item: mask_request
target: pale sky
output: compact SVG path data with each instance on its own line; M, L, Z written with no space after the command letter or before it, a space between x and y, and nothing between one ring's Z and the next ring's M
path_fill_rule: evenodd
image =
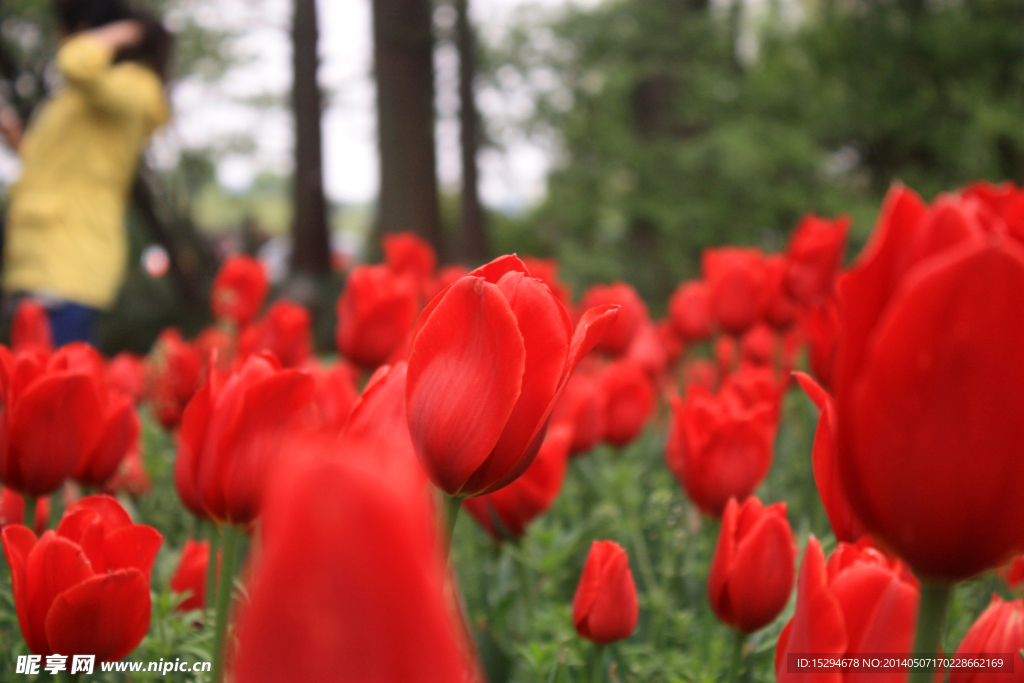
M235 48L250 61L233 69L225 78L213 83L181 82L173 92L175 120L155 143L152 155L166 163L175 156L175 149L221 143L240 133L253 132L258 148L251 154L227 154L218 164L218 180L229 188L242 189L263 168L286 174L291 164L292 131L289 116L283 108L267 111L246 105L242 100L267 95L286 96L290 83L289 0L192 0L186 10L204 24L242 31ZM318 4L320 24L321 84L330 97L323 121L326 194L332 199L345 202L367 202L375 197L378 184L374 92L371 78L372 48L370 0L320 0ZM523 206L541 197L551 152L538 144L523 140L506 152L486 151L481 157L481 190L485 202L492 207ZM456 188L459 181L455 84L457 60L453 50L440 49L436 56L439 120L437 132L439 173L442 184ZM568 1L593 4L598 0L471 0L472 15L485 40L498 40L521 6L551 9ZM479 103L486 118L489 108L509 106L485 95Z

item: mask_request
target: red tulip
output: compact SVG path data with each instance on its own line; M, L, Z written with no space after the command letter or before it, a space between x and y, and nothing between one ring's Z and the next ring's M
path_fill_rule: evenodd
M740 343L740 351L741 363L746 363L750 365L771 367L775 358L776 335L765 323L758 323L751 327L743 336Z
M187 594L186 598L178 605L176 609L183 612L203 608L205 604L206 592L207 570L210 553L210 545L208 541L195 541L189 538L185 543L181 553L177 569L169 581L169 587L174 593Z
M55 492L71 474L80 461L95 447L103 425L104 407L96 386L97 379L87 367L69 360L75 349L47 359L39 352L21 352L11 355L5 347L0 347L0 397L4 401L0 413L0 482L19 493L39 497Z
M238 336L234 331L229 332L223 325L213 325L204 329L198 334L193 342L192 347L200 360L201 375L205 377L211 364L222 370L228 371L232 368L236 359ZM198 387L199 381L192 390L192 394Z
M599 644L607 644L628 638L636 627L639 613L636 589L625 550L614 541L593 541L573 601L573 619L577 632L581 637Z
M464 498L495 491L513 481L529 466L541 445L550 414L577 362L595 345L615 319L617 308L609 304L587 311L573 336L567 314L545 285L529 276L520 260L508 255L476 270L431 301L418 320L408 364L407 401L410 429L419 458L430 479L447 494Z
M997 565L1024 547L1024 426L1024 360L1019 341L1024 335L1024 318L1019 314L1024 295L1024 244L977 220L970 205L955 197L940 197L930 208L908 189L897 187L890 192L872 240L856 266L839 281L841 336L835 366L836 429L841 481L855 512L870 532L907 561L921 577L952 582Z
M284 367L298 367L311 357L312 351L311 317L308 311L302 306L286 300L280 300L271 305L263 318L245 328L239 336L238 354L241 359L259 351L268 351L274 354Z
M756 249L732 247L705 250L702 261L703 274L709 288L710 309L713 317L721 328L732 334L740 334L761 317L762 291L765 283L764 254Z
M667 366L672 366L676 364L685 349L685 342L677 333L671 319L666 318L656 323L656 333L660 341L665 353Z
M130 450L137 449L140 430L140 424L132 400L123 394L110 392L108 399L105 415L102 421L102 429L99 440L93 448L82 457L72 474L73 478L80 483L95 487L100 487L115 474L120 464Z
M1014 557L1000 573L1007 585L1012 589L1017 589L1024 585L1024 555L1019 555Z
M810 367L815 377L824 388L831 389L833 381L833 372L836 350L840 335L840 323L838 310L835 298L831 297L809 311L802 322L808 341Z
M723 377L727 376L732 373L737 360L737 353L738 349L736 340L731 335L721 335L715 341L713 349L715 360L719 374Z
M543 259L529 256L525 256L521 259L531 276L539 280L548 286L555 298L569 311L572 306L572 296L570 288L558 278L559 265L555 259Z
M19 302L11 323L11 346L16 351L40 351L48 353L53 350L53 344L51 328L47 311L41 304L29 298L24 298Z
M374 368L386 362L401 342L405 340L414 323L419 305L419 294L414 280L399 276L385 266L361 266L352 270L337 304L338 322L336 340L339 352L353 362L363 367Z
M561 489L565 474L573 429L567 424L559 424L550 429L533 463L518 479L502 489L486 495L468 499L462 505L491 536L498 540L509 538L518 538L524 534L527 524L550 508Z
M800 385L821 411L815 435L812 458L815 483L835 536L839 541L853 543L868 533L863 524L856 516L842 487L839 477L838 451L832 425L836 424L835 404L831 397L806 374L797 372L796 376Z
M119 465L117 471L106 483L103 488L104 492L113 495L123 491L132 497L137 498L149 492L152 487L152 482L146 470L139 447L135 447L129 450Z
M469 269L464 266L457 264L442 267L436 277L427 282L424 300L429 301L463 277L469 274Z
M581 304L584 310L592 309L600 306L615 305L619 306L619 313L615 322L595 347L596 351L615 356L623 355L628 349L634 337L643 325L650 322L647 306L633 287L625 282L616 282L609 285L594 285L584 293Z
M619 448L623 447L631 442L642 432L654 410L656 397L655 390L643 369L627 360L622 360L609 365L599 375L600 390L602 394L605 413L604 423L605 427L604 440Z
M269 288L266 272L259 262L249 256L232 256L225 261L214 280L211 296L212 311L215 318L228 321L240 328L255 318L262 306Z
M692 386L700 386L712 394L716 391L718 384L718 371L715 365L710 360L703 358L697 358L685 363L683 367L684 387L687 393Z
M808 541L798 581L796 612L780 634L775 659L777 680L781 682L805 680L808 674L789 672L786 653L815 653L818 657L881 653L895 655L909 653L914 633L920 588L901 562L890 560L873 548L840 544L826 565L820 543L812 536ZM871 680L886 683L904 682L909 674L897 671L872 673ZM861 680L861 674L832 672L813 674L823 681Z
M848 231L851 221L847 215L830 220L808 213L793 231L786 253L788 268L786 274L786 288L796 301L806 308L819 303L831 293L843 261Z
M989 655L1008 654L1014 659L1012 675L996 674L988 671L965 668L951 668L949 682L954 683L983 683L994 680L1018 683L1024 682L1024 668L1020 664L1020 651L1024 646L1024 602L1020 599L1012 601L1004 601L997 595L993 595L989 606L971 626L957 650L956 655L971 658Z
M358 395L356 384L359 372L347 362L340 362L329 368L322 368L315 366L311 368L315 381L315 390L309 409L312 414L310 418L312 430L321 429L332 434L339 434Z
M38 540L32 531L22 525L9 525L2 530L2 545L12 576L14 602L22 632L30 651L43 656L57 653L94 654L99 661L115 661L124 657L136 647L148 631L151 611L149 578L152 565L162 540L161 534L151 527L133 524L127 514L115 500L107 496L89 496L67 507L56 531L46 531Z
M626 352L620 359L641 368L648 377L653 381L657 380L667 368L669 364L669 354L655 324L649 321L640 326Z
M743 501L753 492L767 474L773 458L773 447L777 423L774 417L775 407L765 400L749 407L736 391L725 388L716 396L699 386L693 386L688 390L685 401L673 396L672 405L673 416L666 448L666 460L670 469L682 484L691 500L706 514L716 517L721 516L729 499L733 497Z
M134 402L139 402L145 394L145 364L143 358L127 352L120 352L106 363L106 378L109 388L113 391L127 396Z
M433 276L436 265L436 256L432 247L425 241L412 232L402 232L383 236L382 243L386 265L397 275L409 275L418 283L425 283Z
M601 442L606 431L605 422L604 394L600 389L598 378L582 373L582 368L571 376L553 412L552 423L566 422L572 426L572 440L569 452L574 455L588 452Z
M797 302L790 296L786 286L786 276L792 265L784 255L774 255L764 258L764 281L761 296L761 308L765 321L776 329L781 331L787 329L796 322L799 316L799 310Z
M458 626L457 607L447 598L453 593L445 587L446 573L437 545L436 521L428 506L425 491L404 488L379 472L327 454L290 465L269 495L262 526L262 552L251 584L249 605L239 622L233 681L240 683L346 680L359 681L416 681L420 683L467 683L476 679L467 644ZM373 458L355 457L358 463L368 464Z
M342 430L338 449L352 459L359 457L368 459L367 463L374 469L393 479L401 479L417 489L425 489L428 481L416 453L409 430L409 423L406 404L407 365L402 362L392 366L383 366L375 372L352 408Z
M0 529L10 524L24 524L25 506L24 497L12 490L5 487L0 487ZM36 534L42 534L47 528L50 512L49 497L45 497L37 499L33 523Z
M710 337L712 330L712 324L710 304L710 295L707 285L702 281L692 280L683 283L675 290L669 302L669 314L673 325L681 337L688 342L699 342Z
M175 468L175 484L185 507L198 516L246 526L258 516L268 469L280 452L289 428L311 399L315 384L308 372L294 369L280 369L273 357L250 356L240 368L229 375L213 369L209 379L191 400L183 415Z
M166 428L171 429L177 426L181 419L182 412L200 384L200 369L203 362L198 352L189 344L183 340L179 332L174 328L168 328L160 334L146 362L146 396L156 418Z
M733 497L726 506L708 576L708 592L710 604L720 620L741 633L748 634L758 630L772 622L786 606L794 585L796 550L791 529L786 517L786 503L778 503L765 507L752 495L740 506Z

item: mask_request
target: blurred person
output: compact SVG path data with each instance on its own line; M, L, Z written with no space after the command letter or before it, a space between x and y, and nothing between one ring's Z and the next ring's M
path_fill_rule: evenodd
M91 341L96 312L114 304L126 270L128 246L124 217L139 158L153 131L167 121L171 111L164 91L173 38L158 20L117 0L53 0L52 7L57 19L59 43L55 64L64 80L50 99L42 104L22 135L22 122L9 106L0 108L0 132L22 159L21 177L11 186L6 221L2 280L4 291L17 299L31 297L46 306L56 346L72 341Z

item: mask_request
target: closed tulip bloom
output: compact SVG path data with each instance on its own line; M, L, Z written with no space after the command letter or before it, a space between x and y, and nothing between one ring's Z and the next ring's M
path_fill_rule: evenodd
M627 351L634 337L645 323L649 323L650 319L647 307L643 300L632 286L623 282L615 282L609 285L594 285L585 292L581 302L582 308L586 310L601 306L616 305L620 307L618 317L604 336L595 347L596 351L618 357Z
M604 437L606 429L605 425L606 413L604 406L604 395L600 388L599 379L583 372L582 368L576 371L569 380L552 415L552 423L566 422L572 425L572 437L570 453L574 455L585 453L594 448Z
M1001 563L1024 546L1024 420L1024 359L1019 342L1024 336L1024 244L1006 234L1002 221L978 221L974 206L959 197L943 196L928 208L914 192L897 186L889 193L873 238L855 267L839 280L841 334L835 366L836 428L841 480L855 512L873 535L907 561L921 577L934 581L956 581Z
M956 652L957 656L973 657L1002 654L1009 654L1015 659L1012 675L1001 674L965 668L950 668L950 683L986 683L990 681L1005 681L1009 683L1019 683L1024 680L1024 668L1018 664L1020 660L1019 652L1024 646L1024 603L1021 599L1006 601L994 594L988 607L971 626Z
M708 577L708 593L710 604L720 620L741 633L749 634L771 623L783 611L794 586L796 549L791 529L786 517L786 503L777 503L766 507L752 495L740 506L734 497L726 506Z
M176 607L178 611L187 611L204 608L207 576L207 568L210 555L210 545L208 541L196 541L188 538L183 546L177 568L169 581L169 587L173 592L188 596Z
M109 388L113 391L129 397L135 403L139 402L145 394L145 364L143 358L127 352L120 352L106 363L106 377Z
M707 515L720 518L729 499L734 497L742 501L754 491L768 473L773 457L773 447L777 425L774 406L765 400L750 406L734 391L725 389L715 396L700 386L691 386L684 401L673 396L672 405L673 416L666 447L666 460L670 469L680 482L693 502Z
M145 391L147 400L157 420L167 429L176 428L180 421L183 410L200 385L200 369L205 361L194 347L183 339L176 328L167 328L158 337L151 352L146 361Z
M769 326L763 323L758 323L751 327L743 336L740 343L740 352L741 362L756 366L772 367L776 354L776 335Z
M495 492L463 501L463 506L491 536L498 540L522 537L529 523L549 509L560 492L564 480L572 435L572 427L563 423L552 427L532 464L521 476L509 485Z
M1024 554L1015 556L1000 572L1000 575L1011 589L1017 589L1024 585Z
M714 357L720 376L725 377L732 373L737 363L738 351L738 345L735 338L726 334L722 334L716 339L713 348Z
M80 461L95 447L103 424L104 406L96 386L97 378L87 366L69 362L67 354L47 358L39 352L20 352L12 355L5 347L0 347L0 398L3 402L0 418L0 482L19 493L39 497L55 492L71 474Z
M255 355L249 357L239 369L229 374L213 369L208 380L190 402L183 416L175 465L175 484L184 506L198 516L239 525L247 525L258 516L268 468L279 454L288 431L312 397L315 383L309 373L295 369L281 369L273 357Z
M833 383L833 371L840 334L840 322L837 304L833 296L809 310L803 320L803 326L808 342L810 368L818 383L826 389L831 390Z
M127 514L115 500L107 496L88 496L67 507L56 531L47 531L39 538L26 527L17 524L5 527L1 533L4 553L11 570L15 606L23 636L31 652L44 656L56 653L93 654L99 661L115 661L123 658L136 647L148 631L150 620L150 574L153 561L162 541L161 535L151 527L133 524Z
M910 650L914 635L920 592L917 582L900 560L891 560L870 546L840 544L826 564L820 544L812 535L808 541L798 580L796 611L778 637L775 662L777 678L780 682L807 680L808 674L788 671L786 653L814 653L818 656L843 656L873 653L907 654ZM883 683L903 683L909 675L904 671L871 673L871 680ZM861 680L863 674L837 673L811 674L825 680L841 682Z
M573 622L580 637L601 644L607 644L628 638L637 626L639 612L636 589L626 552L621 546L611 540L593 541L573 601Z
M271 305L262 319L244 329L239 338L238 347L239 357L244 358L250 354L262 351L269 351L280 361L283 367L299 367L311 357L312 348L311 316L305 307L286 300L280 300Z
M868 533L863 523L858 519L851 506L839 479L838 449L833 428L836 419L834 400L805 373L799 372L795 374L800 385L808 396L813 400L820 411L820 415L814 438L812 461L815 483L834 534L837 540L850 543L855 542Z
M710 295L707 285L702 281L692 280L683 283L676 289L669 301L669 315L674 327L681 337L688 342L699 342L709 338L712 332L713 324L710 306Z
M238 327L242 327L254 319L261 309L269 288L269 284L265 270L259 262L248 256L232 256L225 261L218 272L213 284L211 295L211 304L214 317L219 320L229 321Z
M237 683L334 680L435 683L467 683L477 679L468 644L459 625L457 607L448 597L454 594L446 585L446 571L438 548L436 522L425 490L409 489L371 468L356 465L371 463L373 458L338 459L328 453L296 462L289 456L289 468L270 494L262 524L262 550L249 591L249 604L240 618L233 680Z
M361 266L352 270L337 304L338 324L336 334L336 341L339 352L358 365L372 369L386 362L399 344L405 340L415 321L419 305L419 295L417 285L413 279L397 275L386 266Z
M762 291L765 283L764 254L758 249L731 247L704 250L702 265L704 279L708 283L710 308L713 318L723 330L735 335L741 333L760 318L762 311Z
M791 296L786 286L786 276L791 264L784 255L773 255L764 258L764 282L761 294L761 308L764 321L776 329L782 331L788 329L798 320L800 311L799 305Z
M425 283L434 275L437 259L434 251L431 245L411 231L384 235L382 239L382 246L386 264L396 275L408 275L414 278L418 283Z
M11 524L24 524L25 506L24 497L12 490L5 487L0 487L0 529ZM48 522L50 510L49 497L37 499L32 527L36 534L42 534L46 529Z
M81 484L98 488L103 486L116 472L120 464L130 450L138 447L140 424L132 399L120 393L110 392L99 438L95 445L79 462L71 476Z
M152 482L146 470L138 444L135 448L130 449L120 463L114 475L106 483L103 487L104 492L113 495L123 492L136 499L149 492L152 488Z
M316 366L307 366L314 376L315 386L313 398L308 409L310 414L308 418L309 425L312 430L323 430L332 434L339 434L358 395L356 384L359 372L353 366L345 362L340 362L328 368Z
M53 342L51 328L47 311L41 304L29 298L24 298L19 302L12 320L10 334L12 347L15 351L22 350L33 350L47 352L53 351Z
M786 288L792 297L804 307L817 305L832 292L843 261L848 232L851 221L847 215L830 220L808 213L793 231L786 252L787 270L785 276Z
M601 372L599 379L605 413L604 423L605 427L604 440L617 447L621 448L633 441L642 431L651 417L654 410L656 397L651 381L642 368L627 360L622 360L609 365Z
M570 288L558 278L559 265L556 259L551 258L545 259L525 256L521 259L531 276L540 280L547 285L556 298L567 310L571 310L572 304L572 294Z
M662 375L669 365L669 351L666 347L657 326L652 322L648 321L642 325L635 335L626 352L619 360L630 363L642 369L647 376L654 382Z
M529 276L521 262L514 256L502 257L464 277L432 301L419 317L408 363L407 400L410 430L419 458L430 479L448 495L465 498L488 493L509 484L529 466L542 443L551 412L577 363L599 340L614 321L617 307L608 304L586 311L573 335L567 313L545 284Z

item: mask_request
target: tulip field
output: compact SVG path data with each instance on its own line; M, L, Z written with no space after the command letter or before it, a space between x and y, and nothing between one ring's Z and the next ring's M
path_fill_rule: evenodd
M506 254L476 268L438 266L431 248L409 232L383 238L384 263L353 267L337 304L336 354L313 353L310 312L286 299L267 303L269 285L261 264L247 257L228 258L214 282L210 303L215 323L192 340L165 329L147 356L105 357L81 342L54 348L44 310L27 300L16 313L9 347L0 347L0 466L3 566L0 581L0 680L425 683L565 683L750 681L1024 682L1024 258L1024 189L981 182L926 201L903 185L891 188L862 252L848 253L849 219L805 216L781 252L729 245L704 251L700 278L682 282L668 302L645 302L627 282L597 284L574 297L553 260Z

